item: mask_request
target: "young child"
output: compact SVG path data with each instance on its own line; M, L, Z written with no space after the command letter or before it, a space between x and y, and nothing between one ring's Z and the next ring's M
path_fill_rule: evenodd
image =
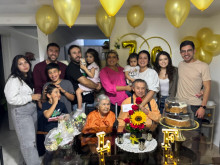
M99 75L100 69L99 70L100 65L100 61L98 52L94 49L91 49L91 48L87 50L86 55L86 61L88 65L88 67L85 66L87 65L80 64L80 68L85 71L85 72L88 76L89 77L86 77L95 83L101 82L100 81ZM88 88L84 86L81 84L79 84L79 88L76 90L76 94L78 103L78 109L81 110L82 110L82 93L85 92L89 92L94 90L89 88Z
M48 132L52 129L58 126L58 117L63 113L68 113L65 104L59 101L61 96L60 94L60 90L55 85L51 84L49 84L46 89L46 95L48 99L48 101L42 104L42 108L44 116L48 119L45 123L44 131L47 132Z
M124 69L126 80L126 81L128 85L132 85L132 83L137 77L139 73L140 68L137 64L138 56L136 53L131 53L133 54L130 54L127 60L127 64Z
M72 108L71 101L73 101L75 97L74 93L75 93L71 82L68 80L60 79L61 71L58 64L56 63L51 63L47 65L45 70L48 76L51 81L46 83L43 88L43 90L44 92L46 88L49 84L53 84L60 90L61 96L60 101L64 103L69 113L73 112L72 111ZM46 99L46 95L44 93L43 91L43 99Z

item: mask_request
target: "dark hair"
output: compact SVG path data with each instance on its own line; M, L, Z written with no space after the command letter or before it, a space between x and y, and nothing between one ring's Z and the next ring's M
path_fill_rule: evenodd
M97 51L94 49L90 48L86 51L85 55L86 57L88 53L92 55L94 58L94 62L100 67L101 64L100 63L99 55Z
M130 61L132 58L136 58L138 61L138 54L136 53L131 53L128 58L127 61L127 65L130 65Z
M48 75L48 71L51 69L56 69L60 70L60 68L58 64L56 63L51 63L47 64L47 65L45 69L46 75Z
M136 86L135 85L135 83L144 83L147 90L147 84L145 80L140 79L136 79L134 82L133 80L132 87Z
M16 78L17 77L22 83L21 79L22 80L32 89L33 89L33 81L31 68L31 64L27 57L23 55L16 55L13 60L12 62L11 71L11 75L10 73L9 77L12 76ZM29 72L28 70L27 75L25 78L25 75L19 70L18 65L18 60L22 58L24 58L28 63L30 67Z
M54 43L49 43L47 46L47 52L50 46L51 47L57 47L59 50L60 52L60 46L58 44Z
M161 51L157 54L156 58L154 68L158 74L158 76L161 70L161 66L159 64L159 59L161 55L165 55L168 59L168 64L166 68L166 75L168 75L168 79L171 81L173 80L173 76L174 74L175 68L172 64L172 60L169 54L165 51Z
M46 88L46 94L51 94L54 89L57 88L54 84L48 84Z
M81 52L81 47L77 45L71 45L68 50L68 54L70 55L70 53L71 49L75 48L79 48Z
M147 67L150 68L151 68L150 61L150 53L148 52L149 51L143 50L139 52L138 55L138 60L140 56L140 54L144 53L142 54L146 54L148 58L148 62Z
M192 46L193 50L195 49L195 46L193 42L188 40L183 41L180 45L180 51L181 49L181 48L188 45Z

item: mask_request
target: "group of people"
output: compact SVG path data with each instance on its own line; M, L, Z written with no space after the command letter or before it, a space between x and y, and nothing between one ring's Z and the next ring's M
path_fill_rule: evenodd
M142 50L137 54L132 52L127 61L128 65L123 68L118 64L119 56L117 52L113 50L109 51L106 56L106 66L100 70L100 62L98 52L93 49L88 49L85 55L86 63L82 59L81 47L75 45L71 45L68 50L70 61L68 66L58 61L60 47L54 43L47 44L47 59L35 65L33 72L31 70L31 64L27 58L22 55L18 55L13 59L10 76L5 86L5 95L9 104L13 105L11 112L12 118L19 141L22 154L26 164L40 164L40 160L37 153L35 136L38 122L38 130L47 132L57 126L57 118L63 113L70 113L74 110L80 113L83 111L83 102L90 103L94 103L94 90L99 91L103 87L105 94L99 95L96 99L97 109L89 113L86 124L82 133L95 133L102 129L107 132L111 132L114 125L118 125L118 132L123 132L125 123L124 119L128 117L128 112L125 112L123 107L127 104L135 104L136 97L141 97L143 101L140 105L141 110L148 116L145 125L148 130L154 131L160 119L163 112L165 99L168 97L177 97L185 99L191 106L197 120L201 123L201 119L204 117L206 105L209 97L211 80L208 65L194 58L195 48L192 41L183 41L180 46L180 53L183 59L179 64L178 69L172 65L172 61L170 55L164 51L157 54L153 69L150 64L150 55L148 51ZM202 92L203 99L200 98ZM117 108L117 114L114 113ZM153 98L156 94L156 99Z

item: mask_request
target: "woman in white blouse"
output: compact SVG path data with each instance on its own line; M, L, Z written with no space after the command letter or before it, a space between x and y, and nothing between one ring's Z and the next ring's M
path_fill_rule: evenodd
M11 73L7 82L5 86L4 92L8 103L12 106L11 114L15 129L20 145L20 149L22 153L24 160L27 165L39 165L41 162L37 152L36 143L36 133L37 113L36 104L31 101L37 101L41 98L40 94L33 94L33 85L31 68L31 64L25 56L21 55L18 55L14 57L11 68Z
M158 74L159 78L160 86L160 92L158 92L157 96L157 100L159 108L161 113L163 113L164 106L165 104L165 100L168 96L171 97L175 97L176 95L177 90L178 72L177 68L172 65L172 61L170 56L167 52L163 51L162 51L158 53L155 62L155 69Z
M139 74L138 78L145 80L147 84L148 91L146 96L140 106L141 106L141 108L145 105L153 98L154 94L158 92L159 90L159 82L158 75L155 70L151 69L150 62L150 55L148 51L144 50L143 50L138 53L138 64L140 67Z

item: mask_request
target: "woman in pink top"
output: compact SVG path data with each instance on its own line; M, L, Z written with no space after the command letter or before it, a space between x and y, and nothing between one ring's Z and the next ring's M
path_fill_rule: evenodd
M131 87L126 85L125 76L123 70L125 69L121 67L118 64L119 57L117 52L113 50L111 50L107 53L106 60L106 64L107 66L103 68L100 72L100 80L107 96L110 98L111 104L111 109L114 113L115 111L115 105L117 102L118 108L118 114L119 114L121 103L128 97L125 91L131 91Z

